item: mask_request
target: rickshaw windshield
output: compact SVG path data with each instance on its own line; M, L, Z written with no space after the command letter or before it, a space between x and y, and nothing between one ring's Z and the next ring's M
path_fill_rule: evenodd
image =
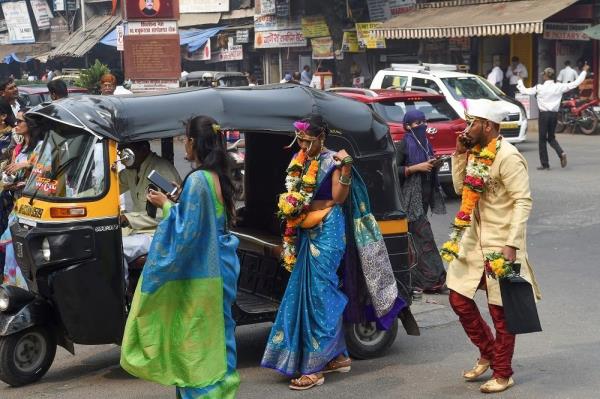
M105 161L104 142L95 137L80 130L49 130L47 134L37 161L24 190L24 195L31 197L43 198L76 199L89 199L97 197L105 191L106 182L105 173L106 168Z

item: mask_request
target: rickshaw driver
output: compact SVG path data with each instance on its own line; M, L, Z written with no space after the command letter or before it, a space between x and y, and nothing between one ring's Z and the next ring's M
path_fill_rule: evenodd
M155 218L148 215L146 208L146 197L148 188L151 183L147 177L153 169L169 181L176 182L179 186L182 181L176 169L170 162L151 151L150 142L144 141L121 145L120 149L128 148L134 153L135 157L133 164L119 172L120 191L122 195L129 191L132 199L133 209L123 214L121 219L126 226L122 229L124 258L129 263L148 252L154 231L162 218L162 210L158 209Z

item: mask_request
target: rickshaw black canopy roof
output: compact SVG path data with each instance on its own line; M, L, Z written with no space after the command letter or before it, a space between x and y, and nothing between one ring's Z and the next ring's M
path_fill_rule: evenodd
M129 142L178 136L184 133L183 122L195 115L208 115L217 120L223 129L272 132L286 134L293 132L293 122L314 113L320 113L328 123L330 127L355 144L359 152L383 151L390 150L391 140L384 140L388 134L387 125L364 104L330 93L298 85L289 84L252 87L180 89L152 94L119 96L96 96L90 95L68 98L49 104L43 104L31 110L27 116L36 119L44 119L80 128L94 134L121 142Z

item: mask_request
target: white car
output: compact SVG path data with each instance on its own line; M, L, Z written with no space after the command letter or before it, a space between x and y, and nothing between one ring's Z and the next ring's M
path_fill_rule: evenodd
M464 117L464 107L461 101L465 99L486 99L503 102L510 112L507 118L501 124L501 133L510 143L520 143L526 140L528 122L524 108L515 100L509 98L482 78L476 75L456 71L456 66L433 64L416 65L404 64L392 64L391 68L378 71L369 88L375 89L400 88L410 90L422 88L429 89L444 95L449 103L460 116Z

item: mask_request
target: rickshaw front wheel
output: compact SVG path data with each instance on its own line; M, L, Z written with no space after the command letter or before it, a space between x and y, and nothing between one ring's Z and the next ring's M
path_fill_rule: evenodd
M355 324L348 323L344 325L346 344L351 357L357 359L369 359L378 357L383 355L394 342L398 331L398 321L396 318L389 330L383 331L377 329L374 322Z
M54 359L57 345L54 335L46 327L37 326L16 333L8 336L0 337L0 380L11 386L16 387L26 385L37 381L43 377L50 367Z

